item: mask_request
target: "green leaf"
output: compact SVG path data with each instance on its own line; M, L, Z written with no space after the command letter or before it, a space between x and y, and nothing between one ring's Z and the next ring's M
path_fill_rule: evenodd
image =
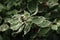
M59 13L60 11L60 4L57 9L58 11Z
M50 0L48 1L49 7L55 6L54 5L58 4L58 0Z
M18 14L14 15L10 20L6 21L11 24L9 25L12 27L10 27L13 31L16 30L23 24L20 18L21 16Z
M24 35L25 35L30 31L32 23L31 22L27 22L25 27L24 30Z
M10 27L13 31L16 30L18 30L22 24L18 23Z
M24 11L25 20L26 18L27 20L30 16L30 13L26 11Z
M13 6L13 2L8 2L7 6L7 10L8 10Z
M38 36L43 35L43 36L47 34L50 30L50 28L41 28L39 32L38 31Z
M17 31L12 33L12 35L18 34L19 33L23 31L21 30L23 30L25 25L22 25Z
M38 17L33 17L32 22L33 23L34 23L38 25L41 23L45 20L45 18L41 16L40 17L36 16Z
M54 30L58 30L58 26L56 25L51 25L51 29Z
M28 9L30 13L34 12L36 10L37 6L37 0L32 1L34 0L30 1L27 6Z
M39 26L45 28L43 27L48 27L51 23L51 22L47 20L46 21L44 17L40 16L41 17L36 17L32 19L32 23L34 23L38 25Z
M19 5L18 4L16 0L8 0L7 3L6 9L9 10L11 9L11 7Z
M49 27L51 23L50 21L45 20L40 24L39 25L44 28L45 27Z
M23 30L24 26L23 24L16 33L19 33Z
M9 17L10 14L10 16L16 14L17 14L17 10L11 10L13 11L9 11L6 13Z
M60 25L60 19L57 23L58 28Z
M9 29L9 26L6 24L2 24L0 27L0 31L5 31Z
M0 2L0 13L4 8L4 7Z

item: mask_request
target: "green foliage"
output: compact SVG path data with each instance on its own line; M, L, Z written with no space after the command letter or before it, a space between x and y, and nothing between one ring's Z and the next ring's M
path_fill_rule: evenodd
M50 36L54 34L54 36L56 36L56 34L59 34L60 36L60 5L58 1L60 0L0 0L0 40L8 40L12 39L13 40L20 40L18 38L22 37L21 40L25 39L26 40L49 40L51 39L47 37L52 37ZM58 36L56 40L60 40L59 39ZM55 40L54 38L56 37L54 37L52 38ZM22 36L19 35L20 33L21 35ZM43 39L41 39L42 36ZM56 33L53 33L54 32Z

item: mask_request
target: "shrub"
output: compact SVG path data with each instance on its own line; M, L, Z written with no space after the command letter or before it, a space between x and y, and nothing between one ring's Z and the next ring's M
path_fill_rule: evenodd
M60 35L59 37L60 33L60 1L58 0L0 0L0 40L59 40L60 38L59 39Z

